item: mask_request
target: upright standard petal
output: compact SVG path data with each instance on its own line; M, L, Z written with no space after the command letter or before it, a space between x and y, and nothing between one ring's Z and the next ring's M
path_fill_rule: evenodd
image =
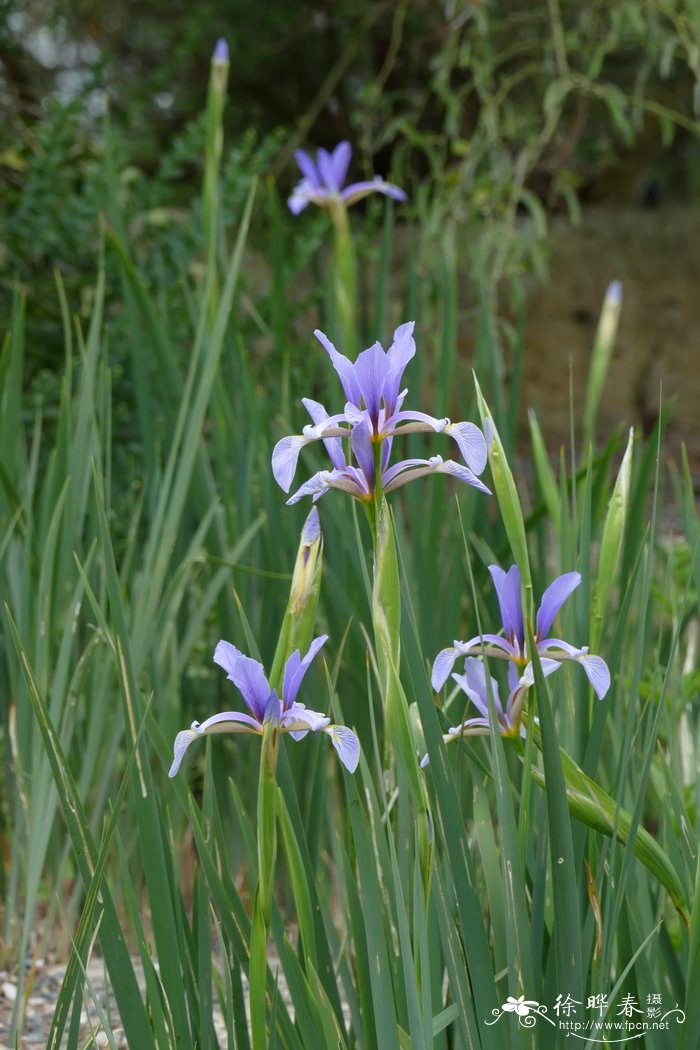
M536 636L538 640L546 638L550 628L560 608L570 595L579 585L582 579L579 572L571 572L559 576L543 593L536 619Z
M359 354L354 366L354 375L370 419L373 431L377 431L379 420L379 412L384 391L384 386L388 371L388 361L387 356L381 345L377 342Z
M339 377L346 399L359 408L361 399L359 387L355 375L354 365L347 357L339 352L324 333L319 330L315 330L314 334L326 351L331 359L332 364Z
M297 149L294 154L296 162L304 177L316 191L321 189L321 182L317 168L311 156L305 150Z
M518 567L514 564L506 573L498 565L490 565L489 570L492 577L497 594L505 636L512 643L517 642L521 654L524 646L524 630L522 614L521 579Z
M374 492L375 484L375 471L374 454L369 431L367 424L363 421L353 428L351 438L352 451L367 482L368 492Z
M387 352L389 369L384 385L384 396L387 416L391 416L395 410L401 386L404 370L415 354L416 348L413 332L415 327L415 322L411 321L401 325L395 330L392 344Z
M251 711L258 721L262 721L271 692L261 664L249 657L242 654L229 642L222 640L217 645L214 656L214 662L227 671L227 676L238 688Z
M327 640L328 635L322 635L313 640L305 656L301 658L299 650L295 650L286 661L283 679L283 687L282 691L284 710L287 711L294 703L303 678L313 659Z
M346 141L341 141L328 156L328 164L321 166L319 157L319 167L327 187L335 192L339 191L346 181L347 173L352 153L350 143Z

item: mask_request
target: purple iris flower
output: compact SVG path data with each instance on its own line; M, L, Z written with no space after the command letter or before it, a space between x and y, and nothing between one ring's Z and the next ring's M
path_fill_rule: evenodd
M322 731L328 735L342 762L350 772L354 772L359 762L359 742L355 733L346 727L331 724L327 716L307 709L304 705L296 702L296 697L305 674L311 662L327 639L327 634L314 639L303 659L298 649L287 659L283 675L282 698L270 687L261 664L242 653L230 643L222 640L217 644L213 660L227 672L227 676L239 690L248 708L248 712L228 711L213 715L202 723L193 722L191 728L178 733L174 743L174 758L168 775L173 778L178 771L186 750L194 739L213 733L240 732L262 735L266 724L273 722L279 732L289 733L294 740L300 740L310 731Z
M326 440L326 446L331 445L331 441L338 442L329 452L334 469L319 471L300 487L287 501L290 506L310 494L315 502L331 488L339 489L347 492L360 501L370 501L374 499L376 486L376 470L370 434L366 425L362 423L354 427L350 434L351 449L358 466L346 464L340 439ZM381 471L381 485L383 492L388 493L417 478L432 474L448 474L488 492L468 468L452 460L444 461L439 455L426 459L414 458L401 461L391 466L388 465L391 443L387 442L382 448Z
M490 734L489 705L489 697L485 666L482 661L470 656L465 662L465 674L452 674L453 679L472 702L480 713L479 716L469 718L458 726L450 728L443 738L445 743L469 736L486 735ZM490 677L491 688L500 734L505 737L525 736L525 728L519 719L525 694L530 683L521 678L510 692L505 708L501 704L498 684L495 678ZM425 755L421 762L422 768L428 764L429 756Z
M409 322L396 329L392 344L387 352L377 343L362 352L354 363L338 351L322 332L314 333L328 353L340 380L346 400L344 411L330 416L321 404L307 399L302 400L313 422L302 429L302 434L285 437L276 444L272 457L273 475L286 493L290 489L302 447L314 441L323 440L334 469L321 472L303 487L289 501L294 502L303 495L312 494L317 498L328 487L344 488L360 499L373 498L375 485L373 445L385 442L381 455L382 487L389 491L415 477L434 472L448 473L485 492L490 492L476 477L485 467L487 459L486 443L479 428L468 422L451 423L447 418L438 419L421 412L407 411L402 408L407 390L401 390L404 369L415 353L414 322ZM454 439L467 466L437 457L426 460L406 460L388 468L388 463L393 437L416 432L447 433ZM341 438L348 438L360 469L348 465L344 458Z
M405 192L376 175L372 180L361 181L344 186L352 152L350 144L344 141L338 144L332 152L318 149L315 162L306 151L296 150L295 157L303 177L294 189L288 201L288 205L293 214L297 215L311 202L326 210L333 201L341 201L347 208L369 194L379 192L401 202L407 199Z
M454 646L441 651L435 659L432 674L432 685L435 690L441 690L459 656L484 655L509 660L509 683L512 690L523 678L529 686L534 682L534 673L527 653L521 599L521 578L517 566L513 565L507 573L493 564L489 568L497 593L503 626L504 635L485 634L465 642L455 641ZM544 592L536 617L535 643L545 677L557 670L565 660L574 660L582 666L598 698L603 699L610 686L610 673L605 661L599 656L589 655L588 647L578 648L560 639L549 637L550 628L561 606L581 582L581 576L577 571L560 575Z

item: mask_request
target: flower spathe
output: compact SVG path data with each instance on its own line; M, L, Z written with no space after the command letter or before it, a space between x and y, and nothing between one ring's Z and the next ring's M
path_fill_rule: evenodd
M356 733L344 726L333 725L326 715L308 709L296 699L302 680L311 662L327 639L327 634L314 639L303 659L298 649L287 659L283 673L282 698L270 687L261 664L242 653L230 643L222 640L217 644L213 661L223 668L242 696L248 708L248 712L226 711L212 716L201 723L193 722L191 728L178 733L174 743L174 757L168 775L173 778L178 772L185 752L194 739L214 733L241 732L262 735L266 725L273 722L278 732L290 734L294 740L300 740L310 731L322 731L328 735L341 761L350 772L354 772L359 762L359 743Z
M457 659L461 656L483 655L509 660L509 683L512 690L522 679L530 686L534 680L534 672L527 653L521 597L521 580L518 568L514 565L506 572L493 564L489 569L497 593L504 635L484 634L465 642L455 641L453 646L442 650L434 661L431 680L434 689L439 691L443 687ZM610 674L606 663L601 657L589 654L588 647L578 648L561 639L549 637L549 631L560 608L580 583L582 578L578 572L570 572L559 576L544 592L537 612L534 639L544 675L548 675L559 669L563 661L572 660L580 664L599 699L603 699L610 686Z
M324 149L318 149L315 161L308 152L301 150L295 151L295 158L303 176L302 180L297 184L288 200L288 205L293 214L297 215L311 203L327 210L335 200L347 208L369 194L378 192L399 201L407 200L404 190L376 176L372 179L344 185L352 153L350 144L344 140L330 152Z
M525 728L520 720L520 716L526 691L532 683L523 676L511 691L505 707L501 703L498 684L495 678L490 676L490 686L487 681L485 664L472 656L465 660L465 670L463 675L453 673L451 676L477 709L480 714L466 720L459 725L451 728L443 736L443 742L448 743L465 737L489 735L491 728L489 713L489 691L492 696L500 735L506 737L525 736ZM425 754L420 766L425 767L429 761L429 756Z
M316 500L329 488L341 488L361 500L371 500L375 495L377 467L374 448L382 444L379 460L382 491L389 491L417 477L432 473L449 474L487 493L488 489L476 476L484 470L487 459L486 443L479 428L468 422L453 423L447 418L436 418L422 412L403 410L407 390L401 388L404 369L415 353L414 322L408 322L398 327L388 352L378 342L362 352L354 362L339 352L322 332L316 331L315 335L328 354L340 381L346 401L343 411L330 415L322 404L310 399L302 399L311 421L300 434L283 437L273 449L272 466L274 477L286 493L290 490L301 450L309 443L322 440L334 469L317 473L290 498L289 504L309 494ZM404 460L388 466L394 436L417 432L445 433L454 439L466 465L439 457ZM356 465L346 463L342 438L349 438Z

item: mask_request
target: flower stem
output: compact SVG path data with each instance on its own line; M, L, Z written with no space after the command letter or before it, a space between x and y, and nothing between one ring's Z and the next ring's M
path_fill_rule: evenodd
M257 806L258 828L258 884L255 896L251 932L249 980L250 984L250 1004L253 1050L267 1050L265 1015L267 968L267 950L277 845L276 811L277 799L276 772L278 740L277 726L269 720L264 727L261 752Z
M334 255L334 287L337 316L343 341L344 353L353 358L358 351L359 345L355 319L356 315L356 261L347 209L340 198L331 205L330 212L335 232Z

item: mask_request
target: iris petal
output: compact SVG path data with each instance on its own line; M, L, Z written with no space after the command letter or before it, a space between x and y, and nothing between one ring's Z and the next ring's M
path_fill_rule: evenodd
M350 773L354 773L359 763L360 751L359 741L355 733L345 726L331 725L323 730L330 738L340 760Z
M521 592L521 577L517 566L513 565L506 574L498 565L490 565L489 570L492 577L496 591L500 609L504 632L507 638L516 640L522 653L524 646L524 629L522 615Z
M536 620L536 633L538 639L545 638L560 608L570 595L579 585L581 581L581 575L577 572L571 572L559 576L543 593Z
M214 655L214 662L227 671L228 678L236 685L250 709L260 722L264 716L265 708L271 693L262 665L251 658L242 654L229 642L222 640L217 645Z

